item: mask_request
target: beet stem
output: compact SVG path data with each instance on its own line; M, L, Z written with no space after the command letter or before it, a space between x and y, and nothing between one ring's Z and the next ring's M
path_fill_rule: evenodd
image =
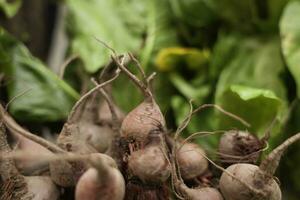
M222 134L226 132L225 130L220 130L216 131L201 131L193 133L187 137L182 141L182 145L179 149L186 143L190 140L197 136L200 137L201 137L217 134Z
M113 101L109 94L106 92L104 88L100 88L99 91L104 98L107 103L110 110L111 114L113 129L115 131L119 130L120 126L120 122L118 117L117 114ZM93 83L97 86L100 84L93 78L91 79Z
M128 53L128 55L130 58L136 65L139 71L142 75L143 80L146 80L147 78L145 73L141 65L138 60L134 57L132 53Z
M98 89L103 87L109 84L113 81L119 76L120 72L118 69L117 69L115 73L115 76L108 80L98 85L92 89L80 98L75 104L70 112L67 122L72 123L74 121L74 117L76 112L81 104L92 94L98 90Z
M152 93L148 87L133 74L124 66L124 60L126 59L126 55L125 54L120 63L119 59L115 56L111 56L112 59L123 72L135 83L138 88L140 88L140 89L144 95L146 99L153 99L153 97Z
M212 107L216 109L222 113L240 122L244 125L248 127L250 127L250 124L246 121L240 117L228 111L227 111L220 106L215 104L204 104L200 106L193 110L192 102L190 101L189 100L190 108L191 108L189 113L185 119L183 121L181 125L177 128L174 139L176 140L181 132L185 129L191 119L192 116L198 112L206 108L212 108Z
M66 68L68 67L70 63L78 58L79 58L79 54L75 54L71 55L63 62L59 68L60 69L59 74L60 75L58 75L60 79L63 79Z
M292 144L299 140L300 140L300 133L297 133L286 140L280 145L276 148L264 159L260 165L260 169L265 172L269 175L274 175L275 172L278 167L281 157L285 150Z
M12 98L6 105L4 109L7 111L10 104L18 98L26 94L34 88L30 88L25 90L24 91L17 95Z

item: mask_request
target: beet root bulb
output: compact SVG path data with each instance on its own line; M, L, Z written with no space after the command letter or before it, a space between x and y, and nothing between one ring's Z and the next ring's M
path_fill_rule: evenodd
M33 194L33 199L31 200L58 200L60 195L59 189L57 187L52 181L50 177L44 176L26 176L24 177L27 184L28 190L29 193Z
M220 140L219 145L218 151L219 151L221 162L225 164L244 163L256 163L260 155L259 150L262 148L263 144L258 138L251 134L247 132L236 130L232 130L223 134Z
M179 150L177 153L177 158L181 175L184 180L187 180L195 178L203 174L208 168L208 162L203 155L205 155L205 153L198 145L191 143L185 143Z
M156 145L150 145L152 146L147 146L146 148L133 152L130 156L128 160L128 167L131 173L136 176L140 179L145 182L159 182L161 183L167 180L170 175L170 166L160 146Z
M265 176L265 173L259 169L259 167L255 165L242 163L243 164L235 164L228 167L226 171L235 176L236 178L231 177L228 173L223 172L220 181L220 188L223 195L226 200L242 200L240 199L247 200L281 200L281 191L279 186L273 178L269 176ZM254 189L266 195L263 196L251 190L239 181L240 179Z
M165 125L165 121L163 116L158 106L154 100L146 100L143 102L128 114L127 115L124 119L121 126L121 136L125 138L130 140L133 139L134 141L143 142L147 139L148 135L153 131L162 129Z
M76 186L75 199L78 200L123 200L125 195L125 182L123 177L121 173L117 168L117 166L114 160L108 156L102 155L92 154L93 163L93 167L88 169L80 178Z

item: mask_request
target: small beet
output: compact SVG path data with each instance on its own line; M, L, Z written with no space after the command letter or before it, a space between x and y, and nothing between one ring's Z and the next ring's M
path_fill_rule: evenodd
M218 150L220 155L221 162L225 164L242 163L256 163L260 155L260 151L258 150L261 150L264 144L258 138L251 134L247 132L238 130L232 130L224 133L221 138L219 144Z
M141 103L129 113L125 117L121 125L121 137L125 138L128 141L132 141L143 146L150 133L154 131L160 131L165 129L165 120L158 105L155 100L152 93L150 84L154 77L156 73L153 73L147 77L144 71L137 60L130 54L128 54L130 58L137 66L142 75L143 79L141 81L124 66L124 61L128 57L124 56L121 59L116 56L112 56L113 61L114 61L121 71L125 73L135 84L141 91L144 96L144 101Z
M239 199L248 200L281 200L282 196L280 188L278 184L273 177L274 174L279 164L282 155L287 148L292 144L300 139L300 133L297 134L289 138L276 148L261 162L260 166L258 166L251 164L242 163L229 166L222 174L220 181L220 188L222 193L226 200L241 200Z
M87 142L89 144L97 150L97 152L104 153L108 151L111 145L116 134L113 129L113 118L109 107L107 102L97 98L96 94L88 99L85 105L84 110L79 120L79 126L81 134L84 135ZM116 113L118 120L121 120L123 114L119 108L111 102L110 103ZM101 112L100 116L98 112ZM112 101L111 99L108 100Z
M144 148L137 151L132 152L128 159L128 168L130 171L132 175L136 176L141 180L144 182L152 182L161 183L165 181L169 178L170 174L171 166L170 166L162 149L163 146L155 141L149 144Z
M223 198L221 194L217 189L210 187L205 187L201 188L195 188L188 190L188 196L190 200L223 200Z
M29 193L33 194L33 199L31 200L58 200L60 195L60 193L57 187L52 181L50 177L46 176L25 176L25 180L27 184L28 190Z
M279 186L273 178L267 177L264 174L259 168L258 166L252 164L242 163L240 164L234 164L228 167L226 171L232 174L237 178L241 180L255 189L264 193L265 193L265 197L263 197L259 194L257 194L246 187L238 180L233 178L226 173L223 173L220 180L220 189L226 200L238 200L242 199L247 200L260 200L258 199L265 200L281 200L281 191Z
M99 122L103 125L112 125L112 120L113 116L112 115L111 110L107 102L105 101L104 101L100 104L100 108L98 110L98 118ZM125 117L123 111L117 106L112 102L110 102L112 105L115 111L116 116L117 116L120 121L123 121L124 117Z
M75 199L78 200L123 200L125 195L125 182L123 177L119 170L115 167L118 167L113 159L105 155L95 154L90 156L94 158L92 158L92 168L88 169L80 178L76 186L76 190Z
M50 177L44 176L25 176L21 175L15 165L14 161L9 158L3 158L0 163L1 187L0 199L11 200L55 200L59 199L60 194L58 189L56 185L51 181ZM12 151L6 139L5 129L0 126L0 152L8 154L12 152Z
M205 187L201 188L189 188L185 189L185 196L190 200L223 200L223 198L221 194L217 189L210 187Z
M80 108L81 104L94 94L101 88L110 83L118 77L119 73L118 70L114 77L103 83L98 85L92 89L80 98L73 107L68 117L67 121L64 125L62 130L57 140L58 146L67 152L71 152L79 154L86 154L97 153L97 149L91 145L86 134L80 126L81 127L80 114ZM61 160L63 161L59 161L51 162L49 166L50 166L51 177L55 183L61 186L66 187L74 186L78 180L81 175L88 169L87 163L80 161L68 162ZM92 117L97 114L97 111L95 110L93 114L88 114L87 118ZM96 132L92 134L97 134Z
M208 162L203 155L206 155L204 151L196 144L190 143L185 143L179 150L178 148L177 157L178 163L181 175L184 180L187 180L195 178L203 174L208 168ZM180 143L179 146L180 148Z
M121 128L121 136L128 139L129 140L133 140L139 142L144 142L147 138L149 134L151 131L160 130L165 127L165 121L163 116L158 105L157 104L154 100L146 100L129 113L127 114L122 123Z
M45 156L49 155L53 153L44 147L36 143L35 142L20 135L16 134L12 134L16 141L16 145L15 150L20 151L21 151L26 154L30 154L33 153L38 152L42 155ZM28 156L24 156L15 160L16 166L20 172L24 175L30 175L42 169L47 169L47 163L46 163L42 160L37 160Z

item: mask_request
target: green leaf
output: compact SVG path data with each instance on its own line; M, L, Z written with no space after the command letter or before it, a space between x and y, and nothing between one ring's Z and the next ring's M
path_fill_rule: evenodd
M300 96L300 19L299 21L300 15L300 2L298 1L292 1L287 5L285 9L282 17L280 21L280 31L282 48L284 57L286 61L287 65L295 80L297 85L297 94L299 98Z
M256 8L255 1L251 0L242 0L244 1L236 0L221 0L223 1L216 0L212 0L214 3L214 10L226 23L231 25L233 27L240 30L252 30L253 28L254 23L257 19L258 18Z
M176 89L187 99L192 99L199 103L201 102L202 103L204 98L209 94L211 88L210 87L210 86L202 84L197 86L194 86L190 83L189 83L185 80L178 74L174 73L171 73L169 76L170 81L171 81Z
M244 86L240 85L231 85L227 91L218 99L216 103L221 106L225 109L241 117L251 124L251 127L248 129L253 133L262 136L272 120L276 116L280 113L282 107L282 102L272 91ZM229 117L220 113L219 118L219 125L221 129L236 128L245 129L245 126Z
M216 19L216 15L213 10L212 7L214 6L214 2L209 0L186 0L182 1L178 0L169 0L171 5L172 10L174 14L177 18L178 19L192 26L197 27L202 27L211 23Z
M24 45L17 41L9 35L2 29L0 29L0 71L3 71L8 78L11 79L7 87L10 100L26 91L26 93L10 102L10 112L18 119L24 121L53 121L62 119L67 117L69 111L78 97L80 96L66 83L57 77L53 72L46 68L44 64L39 60L33 57Z
M257 38L245 38L239 42L238 50L225 67L220 76L217 86L215 98L216 104L219 104L229 111L241 116L245 118L252 125L250 131L256 134L261 134L269 124L275 116L280 118L286 108L287 103L286 90L280 77L280 76L284 71L284 65L281 59L279 40L275 39L270 39L266 40ZM222 115L218 117L220 120L220 128L231 128L235 127L240 128L246 128L240 124Z
M108 62L110 53L103 45L96 41L95 37L105 42L113 48L119 53L137 50L141 42L141 35L136 31L132 31L128 28L133 26L125 23L129 21L124 15L124 10L117 8L121 6L126 6L119 0L88 0L84 1L78 0L68 0L67 2L69 9L69 14L67 20L68 30L71 36L71 51L80 55L81 58L87 71L92 73L96 71ZM127 5L127 10L130 10L133 3Z
M286 90L283 82L280 77L285 70L281 55L280 49L280 45L278 40L273 38L266 40L262 38L245 38L242 40L240 40L239 45L235 54L226 65L221 73L218 83L217 88L216 95L217 99L230 85L235 84L239 84L257 88L266 89L273 91L278 97L285 100L286 98Z
M241 35L239 34L234 33L228 34L221 32L220 31L217 42L213 48L212 55L210 60L210 64L209 71L211 78L213 79L217 78L224 68L236 53L237 52L239 52L240 44L241 40L242 42Z
M140 58L142 66L147 69L150 64L152 64L154 56L160 49L167 47L177 46L177 37L175 29L172 23L172 19L170 13L169 5L167 0L154 0L152 1L144 1L147 8L146 17L147 20L146 25L146 35L145 44L140 54Z
M0 0L0 9L3 11L6 16L10 18L14 16L18 11L22 3L22 1L20 0L14 0L13 2L6 0Z
M286 5L290 0L268 0L267 2L268 10L269 20L272 27L276 27L276 31L278 31L278 24L283 11Z

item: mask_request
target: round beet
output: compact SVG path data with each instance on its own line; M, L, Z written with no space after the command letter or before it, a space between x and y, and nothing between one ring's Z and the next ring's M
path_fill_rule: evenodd
M216 189L212 187L206 187L190 188L187 186L181 181L177 179L174 180L176 190L184 199L195 200L223 200L223 198L219 191Z
M60 193L57 187L52 181L50 177L46 176L25 176L25 180L27 184L28 192L34 195L32 200L58 200L60 195Z
M121 136L129 140L132 140L138 142L144 142L147 138L149 134L151 131L160 130L164 128L165 126L165 121L163 116L157 104L154 100L147 100L147 99L144 101L133 110L129 113L127 114L122 123L121 128Z
M234 175L238 180L232 177L228 175L228 173L223 172L220 181L220 188L223 195L226 200L242 200L240 199L247 200L281 200L281 191L279 186L275 180L271 177L265 176L264 172L260 170L258 166L251 164L241 163L243 164L234 164L228 167L226 171ZM252 191L247 187L239 181L240 179L251 187L265 194L264 197Z
M210 187L204 187L202 188L197 188L189 189L185 191L187 196L188 196L188 199L193 200L223 200L223 198L219 191L217 189Z
M70 162L62 160L54 161L49 163L51 177L53 181L57 184L61 186L66 187L74 186L80 177L88 167L87 162L78 161L74 161ZM85 154L96 153L97 151L89 145L88 146L87 141L83 140L79 129L78 124L70 124L66 123L63 128L62 133L64 134L60 134L57 141L58 146L64 149L68 152L78 153L79 154Z
M222 163L226 164L241 163L256 163L260 155L260 151L258 150L261 150L263 146L262 142L256 137L253 135L247 132L238 130L232 130L224 133L221 138L219 142L219 146L218 149L220 157Z
M114 160L108 156L101 154L92 154L91 159L92 165L93 167L87 170L80 178L76 186L75 199L78 200L123 200L125 195L125 182L123 176L117 168L117 166Z
M179 150L178 148L177 157L178 163L181 175L184 180L187 180L195 178L201 175L207 170L208 166L208 162L203 155L206 155L204 151L196 144L190 143L185 143Z
M226 200L241 200L239 199L248 200L281 200L282 195L280 188L278 184L273 177L274 174L279 164L282 155L287 148L292 144L300 139L300 133L296 134L285 141L271 152L261 163L259 167L255 165L251 164L242 163L229 166L222 174L220 181L220 189Z
M170 166L162 150L161 146L154 144L156 145L150 145L144 148L134 152L129 156L128 161L128 168L130 171L132 175L136 176L144 182L159 182L161 183L167 180L170 175Z

